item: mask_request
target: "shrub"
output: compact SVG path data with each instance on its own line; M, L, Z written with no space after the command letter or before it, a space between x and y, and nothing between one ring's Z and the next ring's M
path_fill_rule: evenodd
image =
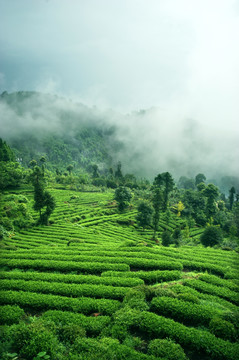
M70 323L68 324L66 324L59 327L58 332L58 336L60 340L60 341L68 343L73 344L78 337L80 337L81 338L86 336L86 332L85 329L76 324Z
M191 302L197 304L199 303L199 299L194 295L189 293L182 293L178 295L178 299L185 301Z
M178 297L177 296L172 290L168 288L158 287L155 291L155 295L158 296L166 296L174 298Z
M141 291L143 290L139 288L137 289L133 289L129 290L129 291L124 298L123 304L126 305L128 305L130 307L141 311L148 310L149 307L145 300L146 298L145 292L143 291Z
M214 334L216 336L222 338L222 339L231 341L235 340L236 336L236 331L234 325L229 322L218 317L216 317L212 319L209 324L209 328L210 332Z
M16 305L10 306L12 305L5 305L0 307L0 324L5 324L10 325L16 323L18 323L23 316L25 311L18 306Z
M53 332L48 329L41 320L37 320L32 323L28 324L22 323L15 325L10 328L9 333L13 341L13 349L18 353L20 357L26 360L31 360L35 357L41 352L46 352L52 359L57 358L56 353L59 347L59 343L56 337Z
M149 344L148 349L148 353L157 357L162 357L166 360L186 360L187 358L184 352L184 351L180 345L175 343L171 340L163 339L153 339Z
M152 300L151 305L151 310L159 314L170 317L180 322L187 324L197 325L200 324L207 326L212 318L217 315L218 315L219 311L215 309L210 306L196 304L187 302L177 299L165 297L157 297Z
M111 333L112 338L117 339L121 342L125 340L128 335L127 331L127 327L125 325L119 324L115 324L112 326Z
M211 247L220 243L223 241L223 236L221 231L220 228L213 226L208 226L203 233L200 238L201 243L205 246L209 246Z

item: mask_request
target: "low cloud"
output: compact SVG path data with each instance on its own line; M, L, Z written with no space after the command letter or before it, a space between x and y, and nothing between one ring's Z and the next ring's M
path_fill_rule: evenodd
M100 110L95 107L91 108L62 97L38 93L32 94L22 92L21 94L11 95L11 106L4 101L0 101L0 114L1 136L5 139L10 141L14 138L22 138L24 142L23 134L29 133L44 137L51 132L60 136L64 133L74 137L75 130L81 126L92 126L97 125L108 128L113 126L115 130L111 137L111 143L120 142L122 145L114 156L114 160L122 162L124 172L135 173L140 176L152 178L161 172L170 171L176 179L182 175L194 177L198 173L204 173L209 178L228 175L238 176L237 164L239 156L238 139L237 134L229 128L227 131L210 127L196 120L177 117L174 111L168 111L157 108L153 108L125 114L109 110Z

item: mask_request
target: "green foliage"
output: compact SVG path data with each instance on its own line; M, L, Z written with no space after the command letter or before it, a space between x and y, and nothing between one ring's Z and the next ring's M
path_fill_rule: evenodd
M199 324L207 326L213 317L220 314L218 310L211 307L212 306L201 305L187 301L175 298L166 297L160 296L162 297L157 297L152 300L151 305L151 310L159 314L170 317L180 322L190 325L199 325Z
M38 353L38 355L32 359L35 360L45 360L50 359L50 357L45 351L43 352Z
M15 162L16 160L15 155L13 151L5 141L3 141L0 137L0 162Z
M119 212L120 211L122 211L126 209L129 205L131 198L132 200L132 195L130 191L127 187L121 186L115 190L114 200L115 199L118 203Z
M75 325L81 329L85 330L88 336L96 336L100 334L104 328L105 328L110 324L111 320L109 316L86 316L80 313L74 313L69 311L53 310L48 310L43 314L42 319L48 322L53 322L56 326L58 332L61 332L61 329L70 324ZM84 333L80 331L82 335Z
M44 352L45 354L49 354L50 358L57 358L57 351L59 348L59 343L56 337L52 331L40 320L27 324L22 322L17 325L11 326L8 330L8 336L12 339L13 343L13 350L22 358L28 360L32 360L34 357L39 358L39 353Z
M153 190L153 197L152 202L154 210L153 219L154 239L156 236L156 232L158 231L158 227L160 216L160 210L162 209L163 201L163 195L161 189L158 187L154 187ZM158 182L161 182L161 176L159 179L158 177ZM159 175L157 176L159 177Z
M221 317L215 317L210 321L209 325L209 329L211 333L212 333L216 336L221 338L225 340L234 341L236 337L236 331L233 325L229 322L220 318Z
M150 309L149 308L149 307L145 300L146 300L146 295L143 290L139 288L137 289L138 288L129 290L124 299L123 304L135 309L142 311Z
M203 190L203 194L207 199L206 210L207 218L210 219L210 217L213 217L217 210L215 201L216 201L219 196L219 191L218 187L211 183L207 185L207 187Z
M209 246L211 247L221 243L223 239L223 236L221 231L220 228L213 226L208 226L204 231L200 238L201 243L205 246Z
M1 161L0 164L0 190L11 189L17 188L21 185L23 178L24 174L24 170L20 165L19 163L15 162L7 162Z
M204 183L206 180L206 176L204 174L200 173L196 175L195 180L195 184L196 186L201 183Z
M138 213L136 218L139 226L143 227L144 230L146 227L151 225L152 221L153 210L151 206L147 203L145 202L141 202L138 207Z
M48 225L48 222L49 218L53 211L55 207L55 201L53 197L49 192L44 189L45 186L44 181L44 171L37 166L36 165L31 175L31 180L34 187L34 206L33 206L35 211L39 211L39 218L38 223L44 225ZM44 212L42 212L43 210L44 208Z
M3 305L5 306L0 306L0 323L1 325L5 324L10 325L16 323L17 323L21 320L24 315L24 310L19 307L20 306L14 305Z
M67 323L69 324L62 325L58 331L58 336L61 342L73 344L77 338L81 338L86 336L86 331L80 326L76 324L72 323Z
M27 228L33 224L33 219L30 213L30 210L28 204L28 200L25 196L21 195L17 195L13 195L5 196L0 206L0 212L1 210L0 219L0 225L7 230L12 231L15 229Z
M177 295L173 290L168 287L166 287L160 286L155 289L155 295L161 297L161 296L166 297L176 298L177 296Z
M162 245L166 247L168 247L172 242L172 240L170 232L166 230L166 232L165 230L162 234Z
M178 294L178 299L180 300L187 301L192 303L197 304L199 303L199 299L194 295L188 292L189 293L184 293Z
M148 348L148 352L150 355L154 355L156 357L161 357L165 359L166 360L186 360L188 359L184 352L184 351L180 345L176 343L169 339L155 339L151 341L150 342Z
M116 300L111 300L102 298L100 299L96 299L88 297L72 298L68 297L49 294L36 293L32 292L7 290L9 291L2 291L0 294L0 304L15 304L20 306L26 309L37 311L42 310L51 310L49 309L64 310L78 312L85 314L90 314L99 312L106 315L111 315L120 307L120 302Z

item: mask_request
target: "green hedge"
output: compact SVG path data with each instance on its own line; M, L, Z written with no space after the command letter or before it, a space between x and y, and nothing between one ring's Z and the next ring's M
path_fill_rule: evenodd
M220 278L214 275L205 274L201 274L198 279L202 281L204 281L208 283L224 287L229 288L229 289L234 291L239 292L239 286L233 282L229 280Z
M13 254L5 254L5 259L3 257L2 262L6 259L14 257L15 261L22 259L25 261L28 260L35 260L39 261L41 260L45 261L50 260L54 262L59 261L67 261L67 263L79 262L82 264L86 262L89 263L95 263L120 264L127 264L132 268L136 268L148 270L161 269L175 269L182 270L182 266L181 263L176 262L163 259L163 260L144 259L131 257L99 256L91 256L79 255L75 256L47 254L41 254L25 253L19 254L17 252Z
M42 316L43 320L47 320L52 321L57 325L64 325L73 324L78 325L82 327L86 330L88 336L94 336L99 335L102 330L111 323L111 318L108 316L96 316L94 317L90 316L86 316L82 314L75 313L67 311L55 310L47 310Z
M232 344L231 342L220 339L207 331L194 328L190 328L171 319L169 319L159 315L145 311L141 312L131 309L126 310L122 309L115 314L116 322L122 325L127 326L129 330L140 332L143 336L147 336L151 338L170 338L182 346L185 351L189 351L193 353L192 358L203 358L206 354L210 359L221 360L238 360L239 344Z
M20 290L32 292L60 295L70 297L83 297L81 296L96 298L106 298L111 299L122 300L128 291L128 288L121 287L117 287L102 285L80 284L67 284L55 282L37 281L30 281L9 279L5 279L0 281L0 289L9 290Z
M139 278L143 280L147 284L154 284L159 282L163 282L176 280L181 279L182 275L181 271L173 270L159 270L155 271L145 271L127 272L107 271L102 273L100 277L106 277L106 278L110 277L114 278L115 277Z
M54 270L62 272L77 271L92 274L99 274L104 271L108 270L129 271L129 265L125 264L120 264L96 263L92 262L88 263L87 262L83 263L78 262L64 261L35 260L21 259L12 260L4 259L0 259L0 266L6 266L11 269L16 268L26 269L49 270Z
M183 284L184 283L187 286L191 287L201 292L214 295L225 298L226 299L238 305L239 303L239 294L227 288L224 288L220 286L213 285L200 280L192 279L188 280L184 280Z
M130 278L113 276L109 278L105 277L101 277L93 275L82 275L60 274L43 272L37 273L39 272L29 272L31 271L24 272L15 270L10 272L2 271L0 273L0 279L20 279L24 280L45 281L51 282L72 283L79 283L98 284L116 286L131 287L139 285L144 283L143 279L130 277Z
M16 323L17 323L21 320L24 315L25 314L23 309L16 305L2 305L4 306L0 306L0 324L3 325L10 325Z
M118 310L121 304L118 300L100 299L95 299L84 297L78 299L61 296L45 294L40 294L31 292L17 291L7 290L9 291L0 291L0 304L5 304L18 305L26 310L30 310L39 311L52 309L61 310L66 310L75 312L79 312L84 314L101 313L104 315L111 315L117 310Z
M152 311L165 316L170 317L174 319L187 325L192 325L196 326L199 325L203 325L208 326L210 321L213 317L221 314L221 312L216 309L213 309L211 306L195 304L175 298L166 297L162 296L163 297L157 297L152 300L151 305L151 309Z

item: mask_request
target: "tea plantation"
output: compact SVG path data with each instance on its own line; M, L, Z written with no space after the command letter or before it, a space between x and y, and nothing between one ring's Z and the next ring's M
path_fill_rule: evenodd
M81 192L59 189L50 189L56 201L56 208L50 218L50 226L35 226L10 234L5 240L1 250L0 270L1 359L50 359L54 360L103 359L144 359L179 360L184 359L199 360L237 360L239 356L238 330L239 326L239 271L238 254L234 251L227 251L201 246L164 247L152 240L153 230L147 229L143 232L136 224L137 208L133 205L124 212L119 213L111 190L95 192ZM182 219L174 215L168 221L161 219L159 225L160 233L166 229L175 229ZM204 228L191 227L188 235L197 242ZM25 195L33 204L33 192L26 190ZM31 210L34 219L38 214Z

